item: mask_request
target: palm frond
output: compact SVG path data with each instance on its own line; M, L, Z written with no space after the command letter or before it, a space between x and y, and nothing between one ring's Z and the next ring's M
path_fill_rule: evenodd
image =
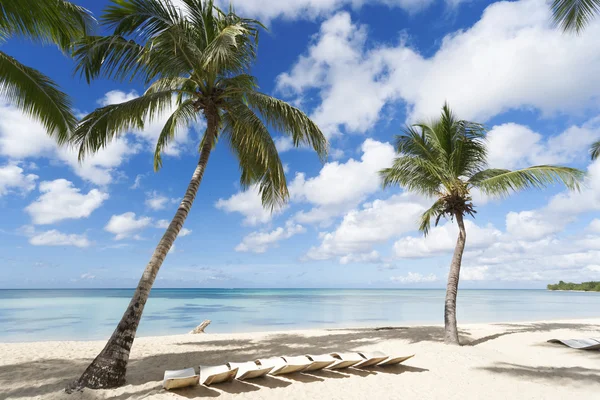
M194 121L196 120L198 114L194 106L194 102L192 99L188 99L181 104L179 106L172 114L166 122L159 136L156 146L154 156L154 170L157 171L162 167L162 161L161 154L164 150L174 138L178 129L188 126Z
M590 152L591 158L592 160L596 160L599 156L600 158L600 141L597 141L591 145Z
M327 140L317 125L303 112L297 108L283 101L259 92L251 91L246 94L248 104L253 109L258 110L267 125L287 135L291 135L294 146L306 145L312 147L322 160L327 159L328 145Z
M0 51L0 94L26 114L41 122L44 127L51 136L55 137L59 144L65 143L76 126L77 120L72 111L70 98L56 86L53 81L38 71L22 64L12 57Z
M571 190L578 190L586 173L574 168L545 165L540 165L514 171L499 169L490 169L482 171L474 175L469 179L468 183L477 188L487 195L503 197L511 193L531 188L540 189L555 183L561 183Z
M434 163L422 158L410 156L400 156L395 159L392 167L383 169L379 172L384 189L388 187L397 185L409 190L429 196L438 196L441 194L440 189L445 180L443 171Z
M72 42L90 31L95 21L89 11L68 1L60 0L46 0L42 2L38 0L3 0L0 4L0 39L6 40L7 38L15 36L47 44L55 44L64 51L70 49Z
M114 29L114 35L127 36L131 36L143 42L147 41L168 29L175 24L183 20L182 11L176 7L171 1L153 0L111 0L112 4L106 8L102 18L102 23L108 27Z
M434 219L435 221L435 226L437 226L441 217L444 216L444 211L445 207L442 200L437 200L432 206L421 215L419 229L426 237L429 233L431 224L431 220Z
M73 143L79 147L79 159L82 160L87 154L95 152L103 148L113 139L123 133L133 129L143 129L146 121L151 121L172 105L173 91L164 91L141 96L126 102L106 106L97 109L82 119L71 139Z
M241 171L240 183L243 188L247 188L255 184L259 184L259 190L263 204L272 209L283 204L289 197L284 170L274 142L267 128L256 114L242 102L236 101L229 104L223 118L224 125L223 130L229 141L231 149L237 156Z
M565 31L577 32L579 35L595 16L596 18L600 12L600 0L554 0L551 6L553 14L554 22L558 25Z

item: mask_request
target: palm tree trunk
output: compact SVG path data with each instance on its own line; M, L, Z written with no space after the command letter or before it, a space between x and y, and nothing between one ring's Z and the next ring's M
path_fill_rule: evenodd
M207 117L207 125L206 136L200 154L200 158L184 197L174 217L155 250L153 255L145 269L127 309L118 325L105 347L87 368L79 379L68 386L67 391L79 390L85 387L96 389L122 386L125 382L125 378L130 351L142 316L143 310L158 272L166 256L178 235L187 217L195 198L208 162L217 128L217 113L210 118Z
M456 317L456 303L461 263L466 241L466 232L462 213L456 213L455 216L459 229L459 233L455 250L452 260L448 277L445 305L445 336L444 340L446 344L450 344L459 345L458 331Z

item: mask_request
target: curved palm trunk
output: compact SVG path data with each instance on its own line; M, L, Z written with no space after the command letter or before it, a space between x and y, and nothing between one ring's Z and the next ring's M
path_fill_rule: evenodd
M216 118L207 118L207 137L202 147L199 161L188 187L185 195L172 221L160 241L144 271L133 296L120 322L105 347L87 368L79 379L68 386L67 392L81 389L85 387L96 389L117 387L124 384L130 351L142 316L143 310L158 272L166 256L178 235L187 217L198 191L211 151L217 125Z
M452 260L448 277L445 305L445 336L444 340L446 344L452 344L459 345L459 341L458 334L456 316L456 303L461 263L466 241L466 232L463 219L463 215L460 212L455 215L459 229L459 233L455 250Z

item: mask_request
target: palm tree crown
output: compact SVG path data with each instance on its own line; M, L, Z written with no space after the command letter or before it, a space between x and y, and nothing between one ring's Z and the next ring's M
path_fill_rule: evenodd
M399 185L408 190L436 198L435 204L422 215L420 229L424 234L428 233L432 218L437 224L442 216L452 217L459 213L473 215L475 212L470 193L475 187L488 196L502 197L516 191L532 188L542 188L554 182L561 182L571 189L578 189L583 173L577 169L557 166L541 165L514 171L503 169L487 169L487 152L485 139L486 131L481 124L456 119L448 105L444 105L441 117L429 124L421 123L406 128L402 134L396 137L396 149L399 154L392 167L380 171L384 186Z
M107 9L102 22L113 28L113 34L105 37L91 36L80 42L74 54L78 64L77 69L89 80L101 75L121 79L139 78L150 85L144 95L130 101L100 108L83 119L73 139L80 147L80 158L103 147L116 136L133 128L143 129L145 121L151 120L175 104L175 108L164 127L157 142L154 159L155 170L162 166L161 153L174 137L178 128L192 124L203 114L210 128L216 128L214 134L207 129L203 141L208 140L214 145L221 136L225 137L240 163L242 187L259 184L263 202L271 207L280 204L288 197L284 171L268 127L274 128L292 137L295 145L307 145L313 147L322 158L326 157L327 143L320 130L303 112L280 100L259 92L255 78L248 74L255 58L259 29L263 27L258 21L241 18L232 12L224 12L213 6L213 1L183 0L181 8L160 0L137 0L119 1L113 0L114 4Z
M68 51L74 41L89 31L93 19L88 11L67 1L61 0L1 0L0 5L0 43L14 37L20 37L44 44L54 44L64 51ZM51 79L34 69L24 65L4 52L0 52L0 94L26 114L40 121L49 134L55 137L59 143L65 143L76 126L77 120L72 111L70 99Z

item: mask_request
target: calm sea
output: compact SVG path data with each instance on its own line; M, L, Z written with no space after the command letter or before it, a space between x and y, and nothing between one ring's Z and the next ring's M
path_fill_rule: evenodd
M267 289L153 289L138 332L139 336L165 335L186 333L205 319L213 320L208 332L235 332L327 327L346 327L443 322L444 290L411 290ZM133 291L129 289L83 289L79 290L0 290L0 341L79 340L104 339L109 337L126 307ZM600 293L550 292L543 290L461 290L459 294L458 317L460 322L495 322L574 318L598 317L600 308Z

